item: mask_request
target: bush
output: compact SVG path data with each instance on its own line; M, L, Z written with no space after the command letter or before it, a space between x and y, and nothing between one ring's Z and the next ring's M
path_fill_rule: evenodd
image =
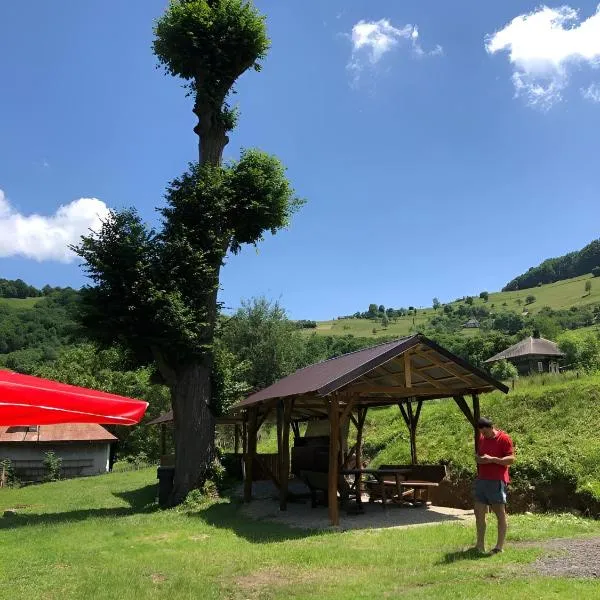
M0 461L0 486L13 487L18 485L19 481L15 475L14 470L12 463L10 459L4 459Z
M484 302L488 302L489 298L489 293L486 291L482 291L479 296Z
M530 294L526 297L525 304L528 305L532 304L536 301L536 297L535 296Z
M518 378L518 371L516 367L511 363L503 359L493 364L490 370L491 375L496 379L504 381Z
M565 360L568 367L592 371L600 369L600 337L596 334L590 332L584 333L568 332L561 335L558 339L558 344L561 351L565 353Z
M600 266L596 266L598 267L594 267L591 272L594 277L600 277Z
M60 477L62 463L62 459L56 455L53 451L48 451L44 455L43 465L47 472L45 477L45 481L55 481L61 478Z

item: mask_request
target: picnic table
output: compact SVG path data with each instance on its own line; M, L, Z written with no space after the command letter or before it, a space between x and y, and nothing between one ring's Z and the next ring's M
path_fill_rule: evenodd
M379 483L381 491L383 508L386 509L386 489L385 478L391 476L395 477L398 487L402 481L401 477L409 473L412 470L408 468L388 469L364 468L359 469L343 469L340 474L354 477L354 484L352 488L355 492L358 510L362 512L362 499L360 490L361 480L363 475L370 475Z
M360 490L362 475L369 475L373 478L372 485L376 487L377 493L381 498L384 511L388 500L388 490L390 495L389 499L400 504L405 504L404 497L412 493L414 502L416 498L415 490L425 490L424 504L428 506L429 490L439 486L439 482L435 481L413 478L409 478L415 469L410 467L389 468L385 466L381 468L346 469L341 471L342 475L354 476L354 484L351 489L356 493L358 511L362 511L362 500ZM408 480L405 476L409 476Z

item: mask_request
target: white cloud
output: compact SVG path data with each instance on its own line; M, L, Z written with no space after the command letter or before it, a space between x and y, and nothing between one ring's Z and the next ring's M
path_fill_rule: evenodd
M378 21L360 21L353 26L350 37L352 44L352 53L347 67L353 74L356 82L365 68L375 66L382 58L386 54L402 43L409 45L416 56L439 55L443 53L442 47L437 45L433 51L429 52L424 51L418 41L419 35L418 27L409 24L395 28L388 19L382 19Z
M88 233L90 229L98 231L102 220L108 216L109 210L105 203L95 198L81 198L58 208L52 216L42 216L37 214L25 215L18 212L7 200L2 190L0 190L0 257L20 256L40 261L51 260L70 263L76 257L68 247L71 244L77 243L82 235Z
M580 90L582 95L585 99L596 103L600 103L600 85L594 83L587 87Z
M509 59L514 69L512 78L516 96L523 96L530 105L545 109L562 100L562 94L569 82L570 71L577 65L588 65L594 68L600 64L600 4L595 13L586 19L580 20L579 12L568 6L553 8L543 6L530 13L521 15L515 18L502 29L486 38L486 49L488 53L493 54L504 51L509 52Z

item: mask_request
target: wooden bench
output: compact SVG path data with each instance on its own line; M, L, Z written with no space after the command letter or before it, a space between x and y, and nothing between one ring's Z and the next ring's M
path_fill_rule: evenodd
M365 482L365 487L368 493L370 502L383 501L384 497L395 503L400 504L408 503L415 504L429 505L429 492L432 487L438 487L440 482L444 480L447 474L445 465L388 465L378 467L383 470L407 469L404 475L385 476Z

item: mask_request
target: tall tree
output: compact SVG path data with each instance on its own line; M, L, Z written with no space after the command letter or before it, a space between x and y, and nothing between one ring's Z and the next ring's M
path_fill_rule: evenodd
M288 224L292 214L301 204L287 181L284 169L276 158L258 150L244 151L238 161L222 166L222 153L237 117L226 101L238 77L250 68L257 69L269 46L264 17L246 0L173 0L155 27L154 52L167 73L182 78L195 99L194 110L199 120L194 130L199 137L199 160L166 188L166 207L161 209L162 227L158 232L147 227L134 210L111 213L99 232L84 238L76 250L84 260L87 271L95 286L84 290L83 321L108 343L116 338L146 360L153 360L163 381L170 387L174 416L176 456L173 504L182 501L190 489L201 486L209 475L214 456L215 413L220 409L212 383L214 333L219 307L217 300L220 270L228 252L238 253L243 244L256 244L267 230L273 233Z

